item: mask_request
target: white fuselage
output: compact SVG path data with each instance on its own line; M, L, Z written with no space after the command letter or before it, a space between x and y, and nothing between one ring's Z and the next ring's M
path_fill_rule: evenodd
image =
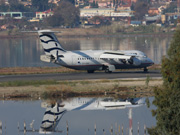
M96 70L104 70L107 72L111 72L115 70L116 69L123 69L140 68L144 68L144 70L148 70L145 68L154 64L152 60L147 57L143 52L135 50L122 51L118 50L114 51L115 50L100 50L72 51L67 51L63 49L58 40L54 34L54 32L50 30L41 30L37 32L39 33L40 42L44 50L46 56L42 56L41 59L47 62L51 62L51 61L62 66L63 66L74 69L81 70L86 70L90 73L94 72Z
M131 51L119 51L117 52L122 52L126 54L136 54L135 58L140 62L138 64L134 64L124 63L117 57L101 58L102 54L108 51L98 50L88 50L86 51L68 51L62 54L64 56L62 57L58 57L58 61L57 59L56 63L62 66L79 70L103 70L103 65L114 65L116 69L123 69L138 68L142 68L147 67L153 64L153 61L146 56L145 54L140 51L135 51L137 50Z
M145 99L143 98L128 99L122 100L124 99L103 98L74 98L59 102L53 105L51 103L50 105L45 102L41 105L44 105L45 108L47 108L43 118L39 132L42 133L50 133L53 131L55 131L55 129L62 117L67 111L84 110L108 110L123 109L127 108L138 107L145 104Z

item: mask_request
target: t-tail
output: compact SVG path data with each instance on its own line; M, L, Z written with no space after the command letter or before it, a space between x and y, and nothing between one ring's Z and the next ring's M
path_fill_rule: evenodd
M40 43L42 46L47 57L50 57L51 59L54 58L52 59L57 59L60 54L61 56L61 54L66 52L67 51L63 49L60 44L54 33L54 31L48 30L41 30L39 31L38 31L40 42Z
M43 133L41 134L47 133L58 132L58 130L56 130L56 128L63 115L65 114L67 110L62 107L61 108L57 102L55 105L56 106L52 106L47 108L45 114L44 112L44 116L39 130L39 133Z

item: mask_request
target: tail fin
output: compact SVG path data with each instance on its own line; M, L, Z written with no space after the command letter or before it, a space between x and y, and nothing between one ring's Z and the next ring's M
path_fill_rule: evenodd
M55 132L55 128L56 128L63 115L65 114L67 110L62 107L59 107L59 105L57 102L56 105L53 107L49 107L47 108L45 113L44 114L44 115L41 125L39 132L44 134L45 133L50 133Z
M57 58L59 54L66 52L67 51L63 49L60 44L53 31L49 30L42 30L38 31L39 36L41 45L42 45L46 55L52 56L56 58Z

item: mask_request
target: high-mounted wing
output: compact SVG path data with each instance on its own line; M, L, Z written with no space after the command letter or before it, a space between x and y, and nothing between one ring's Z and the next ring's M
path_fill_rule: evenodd
M137 66L141 64L141 63L135 56L138 54L132 54L128 53L126 54L122 52L116 51L107 51L109 52L105 52L102 54L100 56L101 59L109 59L107 60L111 59L109 60L114 59L119 59L122 63L127 64L127 63L136 65Z
M122 52L112 51L107 51L109 52L105 52L102 54L100 56L101 59L115 59L124 60L128 60L132 58L133 56L134 58L134 55L128 54L126 54Z

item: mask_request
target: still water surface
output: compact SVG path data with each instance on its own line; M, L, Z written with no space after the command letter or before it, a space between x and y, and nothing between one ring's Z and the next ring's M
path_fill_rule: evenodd
M51 134L60 134L64 135L67 134L66 124L68 123L69 128L68 135L78 135L82 134L91 135L95 134L94 128L95 124L97 128L96 133L99 134L110 134L111 125L113 129L113 134L117 133L122 134L122 126L123 128L123 133L130 135L131 133L130 129L132 124L133 134L137 134L138 124L139 128L140 134L144 134L144 125L151 127L156 124L156 120L151 114L151 110L155 108L152 104L149 109L145 103L146 98L124 99L119 100L111 98L70 98L62 101L62 99L51 101L53 100L48 100L44 101L40 100L34 101L0 101L0 121L2 121L2 131L0 128L0 134L12 135L17 134L24 135L24 127L23 125L25 120L26 125L27 135L38 135L41 129L41 133L45 134L45 132L42 132L42 127L47 127L52 124L52 120L57 122L57 127L55 127L55 132L51 130ZM152 103L153 97L149 97L150 104ZM20 128L18 131L18 122ZM33 128L35 132L32 132L32 128ZM62 133L58 133L59 130ZM120 130L118 129L120 125Z
M142 35L134 36L136 35L131 36L125 35L126 36L121 36L117 37L113 36L101 37L76 38L58 38L62 45L66 50L88 50L86 49L95 50L138 50L142 51L147 54L148 58L149 57L157 64L161 63L161 60L164 55L166 55L169 44L172 37L171 35L162 35L158 36L150 35ZM38 37L26 37L28 38L24 38L0 39L1 43L0 44L0 67L32 67L55 66L57 65L51 63L47 63L40 61L40 55L44 54L42 47L40 46Z

